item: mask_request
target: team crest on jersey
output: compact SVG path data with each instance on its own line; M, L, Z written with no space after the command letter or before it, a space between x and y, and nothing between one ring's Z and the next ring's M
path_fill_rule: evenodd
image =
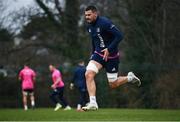
M110 28L112 29L112 28L116 26L112 24Z
M91 29L89 27L88 32L91 33Z
M98 28L100 27L96 28L96 32L99 33L100 32L100 28Z
M117 69L113 68L112 71L115 71Z

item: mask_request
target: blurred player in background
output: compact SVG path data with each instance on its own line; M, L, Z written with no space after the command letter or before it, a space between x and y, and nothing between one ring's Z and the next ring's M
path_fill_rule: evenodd
M87 29L91 37L92 43L92 54L89 62L87 66L86 77L86 79L87 87L90 99L90 103L86 106L81 108L84 110L96 110L98 109L98 105L96 101L96 85L94 79L94 78L99 71L100 69L105 68L110 88L114 88L119 87L119 86L128 82L134 83L138 83L138 87L141 83L140 80L135 76L133 72L129 72L127 76L120 76L118 77L119 54L118 50L118 46L119 42L123 39L123 35L121 31L107 18L106 17L98 16L98 12L96 7L94 6L88 6L85 10L85 17L86 21L88 24Z
M28 94L30 97L32 109L33 108L35 107L35 103L34 90L34 85L36 77L36 73L29 67L26 65L25 65L23 69L20 71L19 76L19 80L23 81L22 82L22 92L23 98L24 110L28 110L27 99Z
M56 104L56 106L54 110L55 111L59 110L58 109L62 108L62 106L63 105L64 108L65 106L64 110L71 110L71 108L67 103L67 102L63 96L64 92L64 83L62 79L62 76L59 70L58 69L57 70L55 66L51 64L50 66L49 64L49 70L50 70L52 74L52 78L53 84L52 83L51 87L53 90L52 94L50 96L51 100ZM59 100L55 97L58 97L59 99L60 101L58 101ZM61 106L60 102L61 101L62 105Z
M83 60L79 60L78 63L79 64L75 67L73 79L71 84L70 85L70 89L73 89L75 84L75 87L79 90L80 96L77 106L77 111L81 111L82 110L81 107L85 105L88 101L87 96L88 94L86 86L86 80L85 75L86 69L85 64Z
M5 67L2 65L0 65L0 78L3 77L3 78L7 77L8 73L7 75L7 70L3 68Z

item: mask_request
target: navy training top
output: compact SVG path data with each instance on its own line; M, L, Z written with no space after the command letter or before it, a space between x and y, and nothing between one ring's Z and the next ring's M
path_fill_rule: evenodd
M90 34L90 35L92 39L92 52L93 54L96 50L99 53L101 53L101 50L108 48L108 50L110 54L110 56L118 53L118 46L119 42L123 39L123 35L121 31L107 18L106 17L102 17L98 16L95 22L90 24L88 24L87 29Z
M73 81L75 85L75 86L79 88L83 88L86 89L86 80L85 76L86 68L85 66L81 66L79 65L75 68L74 73Z

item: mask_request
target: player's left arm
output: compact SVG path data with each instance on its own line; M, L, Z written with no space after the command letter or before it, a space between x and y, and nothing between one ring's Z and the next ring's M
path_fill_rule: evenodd
M61 77L57 77L55 82L53 83L51 87L54 89L55 89L57 84L61 81L62 81L62 78Z
M58 77L54 83L54 85L57 85L61 80L62 82L62 78L60 77Z
M107 32L112 34L113 36L114 34L114 40L112 42L107 48L109 52L110 53L114 51L114 50L123 38L123 34L122 33L113 23L109 22L107 22L104 27Z
M102 25L103 30L107 32L108 33L112 34L114 37L114 39L109 46L101 51L102 53L103 51L104 56L103 54L103 58L106 62L108 59L108 57L110 53L114 52L114 51L119 43L123 38L123 36L121 32L116 28L114 24L113 25L111 21L104 21L103 26Z
M77 76L76 74L77 72L76 68L73 73L74 74L70 84L70 87L69 87L72 91L74 88L74 83Z

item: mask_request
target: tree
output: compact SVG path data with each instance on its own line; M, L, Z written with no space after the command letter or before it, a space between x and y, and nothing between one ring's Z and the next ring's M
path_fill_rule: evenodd
M79 1L77 0L70 1L72 0L66 0L65 9L63 12L62 7L60 7L60 3L59 0L49 1L55 5L53 9L53 10L57 12L58 13L53 12L42 0L36 0L36 1L43 11L44 9L45 14L46 14L50 21L52 21L56 28L57 27L60 33L63 41L60 41L58 44L60 49L63 49L63 55L67 56L71 56L71 60L72 59L78 58L79 51L75 49L79 48L78 31L79 12ZM72 50L67 50L70 49Z
M177 65L179 60L179 56L175 56L173 52L177 52L178 51L175 45L179 45L179 41L176 40L176 36L179 31L176 31L176 29L172 29L173 26L177 27L179 24L179 20L178 22L179 17L177 13L175 12L180 11L176 1L165 0L157 1L152 0L144 1L130 1L126 1L128 6L129 20L129 27L127 28L126 43L127 48L124 48L126 56L124 62L124 69L131 69L137 72L141 76L143 83L143 87L139 95L141 96L143 102L145 107L160 107L159 101L158 99L157 92L161 92L159 90L155 89L157 84L157 80L161 77L165 75L167 76L167 71L170 74L175 71L174 64ZM172 15L177 14L176 18ZM177 84L176 80L173 84ZM175 61L172 63L173 59ZM168 89L168 84L166 88ZM158 94L159 95L163 93Z
M71 58L77 59L81 57L77 55L81 55L80 53L81 51L79 39L79 30L78 26L79 16L79 0L66 0L66 7L64 15L63 24L64 24L63 28L64 39L66 42L65 48L66 48L68 49L64 52L68 54L66 55L71 55ZM69 47L70 50L68 50Z

